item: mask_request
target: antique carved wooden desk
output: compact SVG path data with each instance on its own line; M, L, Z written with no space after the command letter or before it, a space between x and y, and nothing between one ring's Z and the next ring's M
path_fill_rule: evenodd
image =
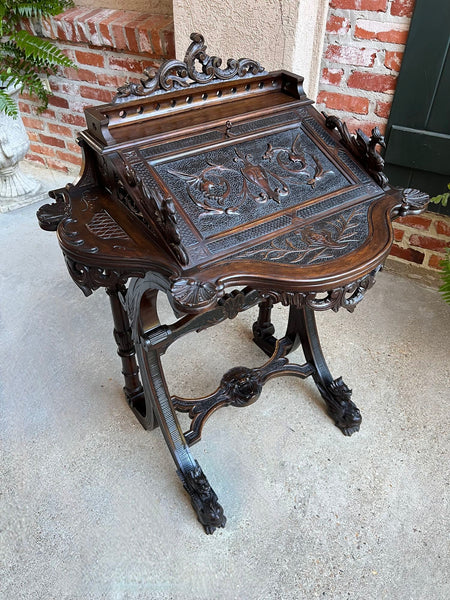
M40 208L38 215L42 228L56 231L71 277L86 295L104 286L111 301L118 352L122 360L126 396L131 408L145 429L160 427L200 522L208 534L225 525L224 511L188 446L198 441L206 419L221 406L247 406L257 399L265 382L278 375L312 376L333 420L346 436L360 429L361 416L344 381L332 378L320 347L313 311L344 308L351 312L370 287L393 242L392 217L423 211L428 197L415 190L391 189L382 171L383 162L375 147L384 141L377 128L370 139L360 131L353 137L339 118L319 115L303 92L301 77L283 71L267 73L252 59L229 60L223 70L218 57L208 57L202 36L194 33L184 61L166 61L157 73L147 73L140 83L120 87L113 103L86 110L88 128L79 135L86 162L78 183L50 193L57 202ZM253 327L254 342L271 358L259 368L236 367L225 373L217 390L205 398L191 399L170 396L159 357L181 336L213 326L259 304L259 316ZM270 316L274 302L290 306L286 335L276 340ZM167 293L177 319L171 324L160 324L156 307L157 292ZM302 344L305 363L289 363L287 355ZM176 412L188 412L191 428L183 434Z

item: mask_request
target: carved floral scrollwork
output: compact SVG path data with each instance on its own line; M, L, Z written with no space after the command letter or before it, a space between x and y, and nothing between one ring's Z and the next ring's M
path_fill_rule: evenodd
M284 262L291 264L311 264L319 260L323 261L333 258L337 251L346 250L358 241L358 227L361 223L361 218L366 215L364 206L361 210L353 209L345 214L341 214L336 220L330 219L313 226L305 226L299 231L292 231L287 234L277 237L269 242L244 251L237 254L235 258L244 259L253 259L265 261Z
M269 142L265 151L258 157L234 147L232 160L228 160L228 164L217 164L207 159L206 166L199 172L190 173L167 168L167 172L186 182L186 191L193 203L202 210L200 218L209 215L232 215L239 214L239 210L248 200L261 204L272 202L279 204L290 194L290 184L308 184L313 190L319 181L333 171L325 169L318 155L311 155L314 166L313 172L310 171L300 137L299 132L288 146L275 147ZM281 173L275 172L275 167L281 168ZM303 179L291 177L299 174Z
M279 302L286 306L293 306L297 308L309 307L314 310L321 311L330 309L336 312L341 308L344 308L350 312L353 312L355 308L364 297L366 292L374 285L376 274L382 269L381 265L360 279L345 286L328 291L323 295L319 292L291 292L287 291L277 292L271 292L267 294L267 298L275 303Z
M223 307L226 317L230 319L234 319L244 308L246 298L244 294L237 290L235 290L230 293L226 295L218 301L218 305Z
M44 205L39 208L36 214L41 228L47 231L56 231L59 224L65 217L67 213L66 204L66 196L67 190L63 189L51 191L50 196L55 199L54 203Z
M94 246L87 246L80 230L80 225L77 219L72 216L72 200L70 192L75 187L69 184L68 186L49 192L50 196L55 199L55 203L43 205L37 212L37 217L41 228L50 231L56 231L59 225L67 243L72 246L76 247L83 246L83 251L94 254L98 252L98 247ZM85 206L85 210L92 210L92 206L84 200L84 195L82 195L81 201Z
M215 56L210 57L206 53L206 47L203 36L197 33L192 33L190 37L192 41L186 53L184 62L176 60L165 60L158 71L151 69L144 69L145 78L141 79L139 83L130 83L118 88L114 101L119 102L124 99L130 99L150 95L158 91L169 91L176 88L187 87L193 83L202 84L209 83L215 79L222 80L229 80L237 77L242 78L249 74L256 75L264 72L263 67L257 62L251 59L244 58L238 59L228 59L225 69L220 68L223 60ZM201 64L201 71L196 70L196 60Z
M341 121L338 117L321 112L325 118L325 125L330 129L337 129L341 137L341 142L357 159L362 164L377 183L384 189L388 184L388 179L383 172L384 165L384 161L380 154L375 150L377 145L385 147L384 137L376 126L372 131L372 136L369 138L361 129L357 129L356 136L351 135L345 122Z
M176 215L176 210L172 198L168 197L163 199L162 198L160 209L156 214L156 220L164 237L168 242L170 247L177 258L182 265L187 265L189 260L185 249L181 242L181 238L177 224Z
M110 288L124 285L129 277L142 277L145 272L137 271L132 271L124 272L112 269L85 265L65 255L65 260L69 273L76 284L83 292L88 297L92 292L100 287Z

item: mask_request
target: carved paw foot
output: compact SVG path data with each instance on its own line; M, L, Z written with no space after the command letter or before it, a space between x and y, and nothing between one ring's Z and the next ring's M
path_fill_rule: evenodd
M192 505L197 515L198 520L203 526L206 533L211 534L218 528L225 527L226 521L222 506L218 502L217 496L209 483L200 466L196 462L196 467L183 475L180 471L178 473L183 483L184 487L190 496Z
M341 430L344 435L349 436L358 431L359 431L362 419L360 411L350 399L352 392L340 377L325 387L318 383L317 386L327 405L329 415L334 421L336 426Z

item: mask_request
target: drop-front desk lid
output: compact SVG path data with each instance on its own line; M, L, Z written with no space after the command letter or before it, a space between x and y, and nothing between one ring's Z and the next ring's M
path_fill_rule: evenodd
M193 276L197 279L248 284L257 279L262 286L276 275L280 286L330 289L334 283L353 280L378 265L388 253L392 240L391 216L403 202L400 192L390 189L382 172L383 162L375 147L384 140L376 129L370 138L360 131L353 137L337 117L324 117L313 108L302 87L303 78L283 71L267 73L253 60L229 61L223 70L218 59L206 55L202 36L194 34L184 62L167 60L157 73L147 73L147 78L119 89L114 103L85 110L88 127L81 135L87 166L78 187L83 191L85 203L77 214L78 223L86 221L82 244L69 250L70 239L60 230L60 239L65 251L83 253L83 245L100 251L111 264L120 253L121 264L139 265L172 272L172 278ZM195 70L194 60L201 61L202 71ZM116 240L113 232L123 232Z

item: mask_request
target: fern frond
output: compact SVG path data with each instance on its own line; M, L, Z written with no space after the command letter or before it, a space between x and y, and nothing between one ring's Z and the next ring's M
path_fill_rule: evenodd
M450 251L448 251L445 259L441 263L443 269L442 278L444 282L442 286L439 289L445 301L450 304Z
M23 92L24 90L28 91L31 95L35 94L42 104L42 108L38 110L44 110L48 105L48 93L42 81L39 73L46 70L41 68L39 72L37 71L35 66L29 63L29 61L25 59L16 59L10 63L7 69L7 78L3 78L8 85L20 86L20 91Z
M71 60L65 55L52 43L46 40L34 36L23 29L11 36L11 40L25 55L27 59L33 61L37 66L44 65L59 65L68 67L72 65Z
M19 114L17 105L15 101L0 87L0 111L10 117L16 119Z
M73 2L65 0L43 0L36 2L27 2L17 3L15 9L20 17L43 17L55 15L73 6Z

